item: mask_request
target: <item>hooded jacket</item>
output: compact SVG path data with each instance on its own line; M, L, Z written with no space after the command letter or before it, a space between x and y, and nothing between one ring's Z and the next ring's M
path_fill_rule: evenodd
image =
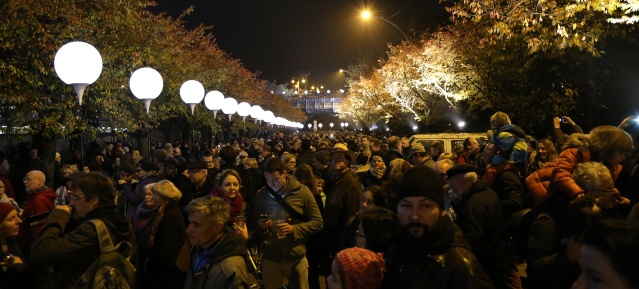
M75 282L80 276L100 255L100 250L98 234L94 226L90 223L85 221L72 230L67 230L67 226L71 217L70 213L60 209L55 209L48 217L37 240L33 243L30 259L33 268L39 272L49 267L58 268L60 279L55 282L56 288L72 288ZM119 214L116 209L117 205L104 205L91 211L86 215L86 220L99 219L103 221L109 233L114 246L123 241L127 241L135 249L134 234L130 222Z
M211 254L208 261L204 267L197 272L193 272L196 265L195 263L199 254L205 254L200 247L196 247L192 248L190 262L184 289L203 289L222 288L226 289L249 288L248 283L248 276L245 259L247 252L243 241L235 231L225 227L223 236L212 248Z
M55 205L56 194L53 190L46 187L43 188L33 193L28 194L22 214L22 218L28 220L28 218L39 214L45 213L54 209ZM25 256L28 256L30 248L36 238L40 233L43 227L44 220L41 221L34 224L28 224L28 222L24 222L20 225L20 229L18 237L18 244Z
M301 260L306 255L306 244L307 238L321 230L323 226L322 216L314 197L308 188L297 181L295 177L291 175L286 175L286 185L276 193L297 212L305 216L309 220L305 222L297 219L289 214L280 203L271 196L268 189L264 187L259 190L256 196L255 203L255 212L257 216L264 214L274 221L278 219L283 220L291 218L293 230L292 234L288 234L283 238L278 238L274 223L269 229L263 231L262 242L263 258L270 261L285 263Z

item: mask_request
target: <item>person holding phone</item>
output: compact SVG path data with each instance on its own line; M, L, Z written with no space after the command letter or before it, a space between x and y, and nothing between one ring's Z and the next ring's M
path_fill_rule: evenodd
M553 135L555 142L557 148L562 148L564 144L567 140L569 134L576 133L584 133L580 126L575 123L570 117L566 116L561 117L557 116L553 118ZM570 126L571 131L567 134L562 131L561 127L562 123Z

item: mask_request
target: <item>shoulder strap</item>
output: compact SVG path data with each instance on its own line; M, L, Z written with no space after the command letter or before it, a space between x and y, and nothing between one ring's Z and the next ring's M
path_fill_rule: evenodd
M89 220L89 221L95 228L98 234L100 249L101 253L112 251L114 250L114 247L108 231L105 225L102 220L96 219L91 219L93 220Z
M306 216L296 211L285 201L283 199L280 195L275 192L274 192L267 184L266 189L273 198L290 214L294 217L302 221L303 222L307 222L310 220Z

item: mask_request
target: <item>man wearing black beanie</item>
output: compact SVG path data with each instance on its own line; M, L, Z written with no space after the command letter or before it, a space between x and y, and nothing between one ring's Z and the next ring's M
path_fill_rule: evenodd
M464 241L460 230L445 213L444 204L443 185L438 175L431 169L425 166L416 166L404 173L397 186L398 203L397 210L399 220L402 227L400 234L396 238L394 244L386 256L387 271L382 288L494 288L475 256L470 252L468 244Z

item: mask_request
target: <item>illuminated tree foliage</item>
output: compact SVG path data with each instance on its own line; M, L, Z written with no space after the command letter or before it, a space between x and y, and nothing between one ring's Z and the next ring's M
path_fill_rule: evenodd
M637 17L633 15L639 6L636 0L609 0L605 1L589 0L571 0L567 1L541 0L532 1L516 0L495 1L489 0L463 0L454 2L448 9L452 14L454 20L463 21L481 22L486 24L481 33L487 36L487 40L493 43L514 38L518 38L527 47L530 52L545 51L551 51L558 52L568 48L574 48L587 51L595 56L600 54L596 44L604 37L611 34L616 27L609 22L633 23L637 21Z

